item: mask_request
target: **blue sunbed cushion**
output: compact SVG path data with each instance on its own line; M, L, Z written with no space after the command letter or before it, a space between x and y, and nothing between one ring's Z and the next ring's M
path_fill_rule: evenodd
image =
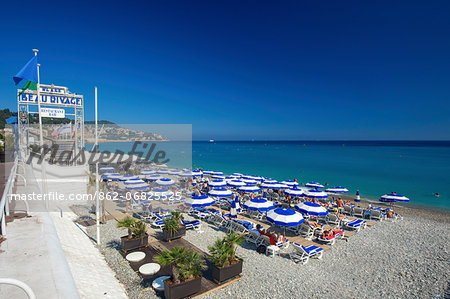
M354 220L347 223L348 226L354 227L358 227L364 224L365 222L366 224L366 221L358 219L356 220Z
M323 248L317 246L311 245L307 246L302 246L302 248L306 251L308 255L311 255L319 252L323 250Z

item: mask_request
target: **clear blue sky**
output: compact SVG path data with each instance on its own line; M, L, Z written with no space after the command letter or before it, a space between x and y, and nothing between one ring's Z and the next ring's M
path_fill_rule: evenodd
M16 110L15 91L12 77L32 56L32 48L40 49L41 81L65 86L85 96L86 120L93 120L93 86L98 85L101 108L99 117L119 123L192 123L194 139L382 139L450 139L450 1L182 1L106 1L61 1L50 4L46 2L4 1L0 13L0 98L2 107Z

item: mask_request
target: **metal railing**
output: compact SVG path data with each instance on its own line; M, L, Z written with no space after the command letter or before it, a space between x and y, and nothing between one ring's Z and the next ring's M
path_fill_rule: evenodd
M0 235L6 235L6 216L9 216L9 198L12 191L14 181L16 176L18 162L18 158L15 154L14 163L11 169L10 174L7 181L5 185L5 187L0 203L0 220L1 224L0 229Z
M22 289L27 295L29 299L36 299L36 297L33 291L28 285L21 281L15 279L9 278L0 278L0 284L4 284L13 285L18 287Z

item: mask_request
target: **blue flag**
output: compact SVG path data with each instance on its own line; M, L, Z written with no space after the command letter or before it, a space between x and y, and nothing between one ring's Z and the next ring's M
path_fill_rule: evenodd
M38 81L37 76L37 56L34 56L13 78L13 79L16 85L24 79L27 81L37 82Z

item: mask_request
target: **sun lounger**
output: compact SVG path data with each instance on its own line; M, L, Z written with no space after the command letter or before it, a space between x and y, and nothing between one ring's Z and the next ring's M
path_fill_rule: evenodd
M314 236L314 231L309 225L305 224L301 224L300 227L300 235L306 239L308 240L312 240L313 234Z
M366 221L360 219L356 219L345 223L345 226L346 228L358 231L362 228L365 228L366 226Z
M384 219L385 219L385 215L379 210L371 210L370 219L373 219L381 221Z
M353 210L351 206L345 205L344 204L344 209L343 213L347 215L351 215L350 216L353 214Z
M321 233L317 238L317 240L328 245L334 245L337 239L340 239L344 238L344 231L342 230L337 230L334 235L326 238L323 237Z
M201 224L199 220L190 221L186 221L182 220L182 224L186 227L186 230L193 229L197 230L200 229Z
M332 214L328 214L327 217L327 224L330 225L337 227L340 227L341 223L340 219L336 216L338 215Z
M358 217L363 218L363 209L358 207L355 207L353 211L353 215L354 217Z
M246 242L253 244L257 247L261 244L262 240L261 236L260 235L257 231L253 230L249 230L248 233L245 238Z
M303 264L307 264L310 258L314 257L320 259L322 258L323 250L323 249L317 246L311 245L307 246L303 246L297 243L292 243L292 247L294 248L294 251L289 254L289 257L295 262L302 262Z

